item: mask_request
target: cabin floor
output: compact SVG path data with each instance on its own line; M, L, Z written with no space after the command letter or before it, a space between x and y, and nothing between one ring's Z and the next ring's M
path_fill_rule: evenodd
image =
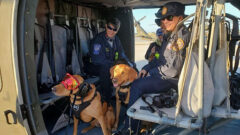
M88 124L84 123L82 124L80 124L78 128L78 135L103 135L103 134L100 127L99 128L95 128L91 130L90 129L87 133L83 134L81 132L82 129L88 126ZM66 131L67 133L67 135L72 135L73 133L73 126L72 124L69 128L63 129L53 134L54 135L66 135Z
M233 120L228 123L213 130L208 133L210 135L240 135L239 129L240 125L240 121L238 120ZM78 127L78 135L103 135L100 127L96 127L93 129L84 134L81 133L81 130L90 125L87 123L80 123ZM174 126L168 126L168 127L161 131L156 134L157 135L163 135L161 134L170 135L175 135L183 131L185 129L181 128L178 128ZM53 135L72 135L73 131L73 124L69 124L71 125L58 131L52 134ZM219 119L213 118L212 117L208 119L208 125L210 125ZM195 130L195 131L188 133L191 135L199 135L199 130ZM122 110L120 121L121 119L121 124L123 121L123 112ZM127 109L125 108L123 109L125 109L124 111ZM154 126L158 126L157 124ZM119 125L123 126L122 124Z
M44 111L43 112L44 120L49 134L54 135L72 135L73 131L73 123L69 124L68 126L64 127L57 131L53 133L51 133L53 129L55 124L60 116L61 116L63 111L67 105L68 101L67 103L68 98L66 97L56 102L55 105L53 105L49 107ZM103 134L101 129L100 127L96 127L93 129L84 134L81 133L81 130L89 126L90 125L89 123L79 122L78 130L78 134L81 135L101 135ZM122 105L120 115L119 125L123 126L124 115L126 114L126 106L124 105ZM114 109L115 107L115 99L113 96L111 104L113 105ZM70 113L69 112L69 108L66 109L66 114Z

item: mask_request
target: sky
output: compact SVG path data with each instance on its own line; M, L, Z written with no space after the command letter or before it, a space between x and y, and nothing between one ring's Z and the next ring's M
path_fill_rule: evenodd
M146 32L154 32L156 31L158 27L155 23L155 18L156 20L155 14L158 10L160 8L154 8L152 9L137 9L133 10L133 14L136 19L137 20L138 20L144 16L147 16L141 21L140 22L141 26L143 27ZM240 11L236 8L230 4L228 2L225 6L226 10L226 13L229 13L238 17L239 19L240 17ZM195 12L195 8L197 7L193 6L186 6L185 13L187 15L191 14Z

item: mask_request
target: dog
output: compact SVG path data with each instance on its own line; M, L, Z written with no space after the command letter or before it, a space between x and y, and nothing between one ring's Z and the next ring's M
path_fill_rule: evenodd
M120 110L121 106L121 102L122 102L126 104L130 103L129 102L130 94L130 87L132 83L136 78L137 80L138 75L137 71L133 68L126 64L118 64L110 68L110 73L113 85L116 89L116 118L115 123L113 127L113 130L117 130L119 119Z
M96 126L100 124L101 127L104 135L109 135L111 134L111 130L114 124L115 118L114 112L112 106L108 106L106 102L102 103L100 93L96 91L95 85L86 83L82 77L78 75L71 75L67 73L67 74L61 83L53 87L52 86L52 91L55 95L60 96L70 96L70 101L72 105L71 108L73 112L74 127L73 131L73 135L77 135L77 131L79 119L80 119L84 122L91 122L90 126L82 130L82 133L84 133Z
M109 131L110 133L114 125L115 121L115 115L114 110L112 106L107 104L107 102L103 102L103 113L105 117L107 128ZM100 126L98 121L99 120L95 119L90 123L90 126L86 128L84 128L81 132L81 133L85 133L95 127L95 126L98 127Z

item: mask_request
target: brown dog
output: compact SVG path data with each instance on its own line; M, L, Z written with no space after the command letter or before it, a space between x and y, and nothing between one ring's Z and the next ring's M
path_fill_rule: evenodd
M92 84L88 85L90 84L85 83L83 78L81 76L77 75L73 75L67 74L62 82L52 88L53 93L58 96L69 96L70 94L70 100L72 104L74 122L74 126L73 135L77 135L78 122L80 118L83 122L88 122L92 121L90 127L88 127L82 130L82 133L84 133L91 129L95 126L100 124L101 127L104 135L110 135L115 119L113 108L108 106L106 102L102 104L101 99L99 92L97 92L95 86ZM91 119L95 118L95 120L91 121L93 120ZM84 108L81 110L82 106Z
M137 79L137 72L131 67L125 64L118 64L114 66L110 69L110 72L113 85L116 89L116 120L114 125L113 130L116 130L118 126L119 118L121 103L122 102L126 104L130 103L129 102L130 94L130 86L132 82L136 79Z

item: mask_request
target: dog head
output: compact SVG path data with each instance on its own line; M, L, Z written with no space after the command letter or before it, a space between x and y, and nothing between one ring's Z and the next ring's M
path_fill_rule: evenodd
M110 70L110 71L112 82L114 87L118 87L126 83L130 83L134 81L136 78L137 80L137 72L131 67L125 64L120 64L113 66Z
M60 96L70 96L68 95L73 94L77 93L81 84L84 83L84 80L81 76L77 75L71 75L67 73L62 82L59 84L53 87L52 86L52 91L55 95ZM72 94L71 92L72 90Z

